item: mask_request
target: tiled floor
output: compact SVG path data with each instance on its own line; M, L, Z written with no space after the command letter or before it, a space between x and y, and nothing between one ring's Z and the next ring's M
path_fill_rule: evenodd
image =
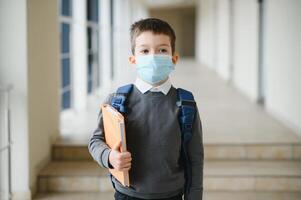
M232 86L227 83L216 75L216 73L203 66L202 67L191 60L187 60L180 63L177 67L173 79L176 86L186 88L192 91L196 97L204 129L204 139L205 143L267 143L300 142L300 137L298 137L290 130L265 112L263 108L253 103Z

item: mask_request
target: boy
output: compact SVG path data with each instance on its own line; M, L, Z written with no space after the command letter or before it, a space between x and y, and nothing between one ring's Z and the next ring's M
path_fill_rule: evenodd
M127 98L126 105L128 111L125 116L126 122L127 152L119 152L119 148L121 144L117 144L111 150L105 142L101 110L99 113L98 126L91 138L88 147L90 153L93 157L102 167L109 168L114 168L120 170L129 170L130 183L131 187L125 187L116 179L112 176L112 182L115 189L115 199L168 199L178 200L182 199L183 189L185 182L184 169L180 168L181 140L181 131L178 118L179 108L177 105L177 89L173 87L169 79L169 75L172 71L179 57L175 53L175 33L168 23L162 20L154 18L148 18L135 22L131 27L131 34L132 56L129 57L129 62L136 66L137 74L137 78L132 90ZM197 107L192 125L192 137L188 145L188 152L191 162L192 174L191 184L189 192L184 199L195 200L201 200L203 191L203 163L204 155L201 122ZM111 93L103 103L111 104L112 99L116 93Z

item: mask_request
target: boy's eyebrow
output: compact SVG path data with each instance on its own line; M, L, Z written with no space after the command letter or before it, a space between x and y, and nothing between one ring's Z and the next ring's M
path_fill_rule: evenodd
M168 44L162 43L164 44L160 44L157 46L171 46ZM143 47L143 46L147 46L146 47L150 45L143 44L141 45L137 45Z
M161 45L157 45L160 46L171 46L168 44L159 44Z
M144 44L143 44L141 45L137 45L140 46L149 46Z

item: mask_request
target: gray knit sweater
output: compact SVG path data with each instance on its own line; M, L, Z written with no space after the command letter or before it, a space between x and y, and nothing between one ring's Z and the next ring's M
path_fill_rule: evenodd
M128 102L127 106L129 112L126 116L126 134L127 148L132 157L131 166L129 173L131 187L124 187L117 179L112 178L117 190L132 197L148 199L152 199L167 198L176 195L181 192L185 182L183 169L180 169L178 162L180 154L181 140L181 134L178 119L178 115L179 109L176 104L177 98L176 88L172 86L167 95L160 92L153 92L149 91L143 94L134 86L128 98ZM202 126L199 114L197 110L193 126L193 136L190 142L188 150L189 155L192 162L192 186L188 198L190 200L201 200L203 191L203 167L204 153L202 133ZM109 154L111 150L107 145L105 141L102 117L102 113L100 109L98 119L98 124L90 139L88 146L89 151L95 161L97 161L101 167L108 168L113 166L109 162ZM110 93L103 103L110 103L114 93Z

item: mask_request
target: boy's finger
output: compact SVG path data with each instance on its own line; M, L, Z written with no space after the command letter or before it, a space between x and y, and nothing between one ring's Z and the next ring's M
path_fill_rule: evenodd
M131 163L126 163L122 165L121 168L127 168L131 166Z
M130 166L125 166L120 169L124 170L128 170L132 167Z
M131 158L126 158L121 160L123 161L121 162L126 163L131 163Z
M122 159L126 162L131 161L133 159L130 157L128 158L127 158Z
M125 168L125 169L120 170L122 171L129 171L131 169L129 168Z
M126 152L122 152L121 154L123 159L124 158L130 158L131 156L131 154L127 151Z
M120 156L121 160L126 160L131 159L131 156L126 155L122 154L121 153L121 158Z

